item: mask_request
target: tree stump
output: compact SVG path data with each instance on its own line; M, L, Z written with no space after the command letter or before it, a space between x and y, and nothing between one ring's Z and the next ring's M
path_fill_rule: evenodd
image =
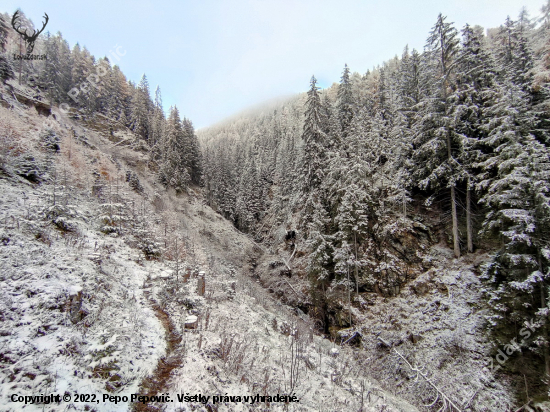
M101 196L103 192L103 185L93 185L92 188L92 195L96 196L97 197Z
M197 327L198 321L198 317L194 315L190 315L186 317L184 329L196 329Z
M187 268L183 276L183 282L186 283L188 282L191 276L191 269L189 268Z
M82 301L82 291L80 287L73 287L69 292L69 299L67 303L68 309L68 313L70 321L74 324L78 323L81 320L86 316L87 316L88 312L83 306Z

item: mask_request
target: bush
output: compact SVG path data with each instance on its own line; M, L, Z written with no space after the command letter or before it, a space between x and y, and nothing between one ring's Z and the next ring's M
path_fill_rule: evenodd
M69 206L65 206L57 204L46 209L45 216L60 230L66 232L78 232L78 226L73 219L76 215L75 211Z
M66 232L75 232L77 231L77 227L75 223L69 220L65 217L62 216L57 218L53 219L53 222L59 230Z
M51 153L58 153L60 150L60 139L52 129L46 129L40 134L40 138L43 146L45 150Z
M135 191L139 193L142 193L144 189L143 188L136 173L127 170L126 175L126 180L129 184L131 188Z
M144 253L146 259L149 260L159 258L161 255L161 245L158 243L153 241L148 240L140 242L139 246L140 250Z
M28 180L33 183L39 183L43 181L45 177L47 169L48 169L45 163L31 154L20 156L14 159L13 165L13 169L16 174Z

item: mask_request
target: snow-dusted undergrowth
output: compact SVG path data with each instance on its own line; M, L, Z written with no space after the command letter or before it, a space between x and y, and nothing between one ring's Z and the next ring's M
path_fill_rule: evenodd
M383 391L355 361L357 354L349 348L337 349L332 343L314 335L310 321L303 314L298 318L290 308L276 302L250 275L250 270L261 249L204 204L196 193L177 197L156 184L148 172L143 155L128 148L114 146L106 138L57 113L47 124L59 137L60 153L53 153L44 143L44 118L15 104L16 110L0 109L1 131L9 149L2 153L0 188L0 409L8 411L25 410L128 410L132 405L108 403L92 404L65 402L60 405L24 405L10 401L10 395L71 394L79 393L128 395L141 392L147 375L155 382L158 365L174 359L179 367L172 370L155 393L201 393L205 395L256 395L295 394L301 401L290 405L229 403L224 406L181 403L168 403L168 410L335 410L410 411L417 409ZM196 276L184 283L182 277L186 267L206 271L206 296L197 295ZM167 343L166 325L159 319L159 311L168 315L174 329L170 334L182 337L172 349ZM142 192L132 191L123 178L128 169L141 179ZM198 317L198 329L185 331L185 321L190 314ZM23 163L26 175L16 168Z
M0 344L2 360L2 403L6 402L12 393L96 393L120 389L135 390L142 376L149 374L164 351L163 329L143 296L141 287L147 275L161 269L160 265L148 262L139 266L137 251L124 244L123 240L103 235L96 229L98 210L83 196L75 196L72 201L77 204L72 222L78 226L78 234L61 234L45 216L49 207L42 201L48 198L43 188L17 187L10 182L0 181L1 202L0 209L4 218L1 230L3 242L0 252L0 311L2 318ZM22 201L23 196L27 196L26 207ZM73 307L79 299L81 307Z

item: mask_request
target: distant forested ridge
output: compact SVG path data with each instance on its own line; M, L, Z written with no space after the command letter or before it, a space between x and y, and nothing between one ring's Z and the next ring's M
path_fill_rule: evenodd
M550 3L546 4L540 17L532 20L524 10L516 20L509 18L498 28L485 31L479 26L456 27L441 14L430 31L423 52L405 47L403 54L361 75L344 66L340 83L321 91L312 76L308 92L272 109L240 117L200 132L205 162L204 178L209 203L240 229L275 249L287 231L296 230L296 249L306 255L306 264L294 270L310 280L310 296L315 307L327 309L327 291L340 285L354 293L373 291L393 297L410 278L422 252L397 241L425 229L422 222L438 220L443 230L439 235L458 257L480 249L491 252L493 257L480 268L491 313L486 319L498 342L508 343L528 321L537 324L535 332L521 344L522 350L534 356L541 373L550 374L549 340L550 212L550 99Z

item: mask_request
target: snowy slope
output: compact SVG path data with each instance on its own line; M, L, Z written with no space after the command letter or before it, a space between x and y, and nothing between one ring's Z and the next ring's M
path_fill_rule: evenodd
M205 395L247 395L296 394L299 404L229 403L218 410L359 410L413 411L417 408L386 393L355 361L357 353L348 348L340 348L314 334L311 323L303 314L298 318L291 309L276 302L251 276L253 267L262 250L203 203L200 192L178 197L156 184L143 154L117 144L60 113L47 119L13 101L14 109L0 108L0 132L9 149L3 153L0 184L0 409L8 411L29 410L76 410L119 411L140 406L114 402L84 403L74 401L74 394L116 395L176 393L199 392ZM48 394L73 395L68 403L28 405L11 402L11 396ZM182 276L186 268L205 271L206 296L198 296L196 276L184 284ZM49 153L41 141L45 127L54 130L60 141L60 153ZM168 410L217 410L218 405L176 402L167 404ZM123 177L128 170L138 175L144 188L142 192L132 191ZM198 317L198 329L185 330L185 321L190 314ZM147 405L144 410L156 410L154 405Z

